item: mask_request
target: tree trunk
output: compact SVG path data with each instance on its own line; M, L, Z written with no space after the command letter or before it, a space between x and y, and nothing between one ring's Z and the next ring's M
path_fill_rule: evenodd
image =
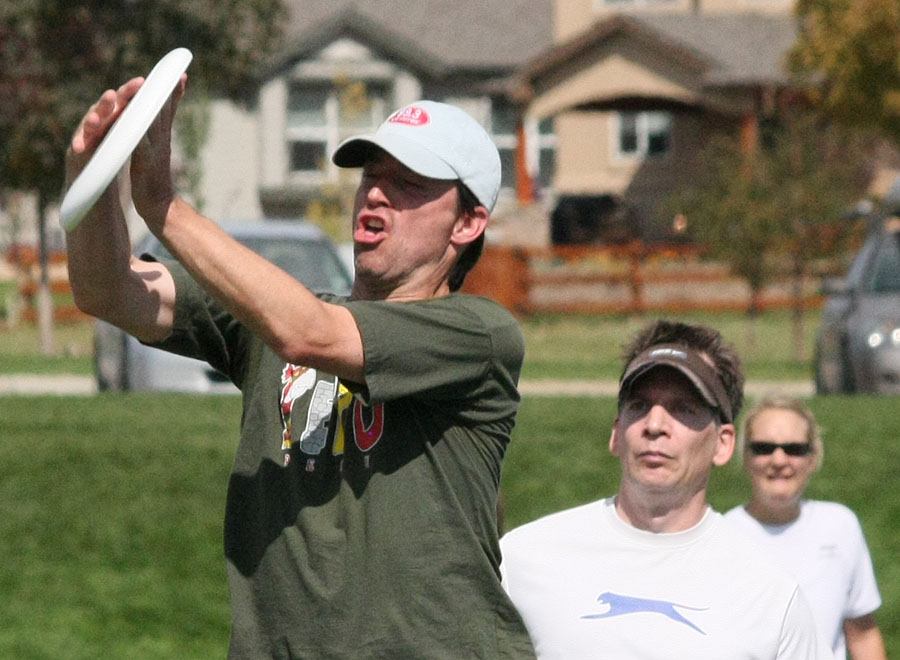
M43 193L38 193L38 200L39 265L40 275L37 297L38 306L37 311L37 318L39 334L40 350L43 355L52 355L54 351L53 302L49 282L49 255L46 222L46 200Z
M745 360L755 359L757 356L758 345L757 336L757 323L760 312L760 298L761 294L760 290L751 288L750 295L750 303L748 307L746 315L747 319L746 330L746 351Z
M803 283L805 268L801 260L797 259L795 262L795 267L792 279L792 328L794 351L794 360L797 362L803 362L807 360L807 353L804 334L805 318Z

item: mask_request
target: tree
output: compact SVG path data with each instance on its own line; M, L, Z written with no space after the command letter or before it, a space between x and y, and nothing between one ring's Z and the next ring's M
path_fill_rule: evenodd
M46 290L46 212L48 205L58 200L62 191L65 149L79 119L102 91L137 75L146 75L161 56L176 46L185 46L196 54L189 71L191 89L198 88L198 95L217 94L236 99L246 98L256 72L277 47L284 13L281 0L80 0L20 0L0 3L0 187L36 192L38 199L43 299L50 300ZM44 340L46 319L42 323L42 348L49 350Z
M761 291L772 279L788 270L794 282L794 342L796 359L804 360L802 287L814 257L840 252L843 241L849 237L849 224L840 220L864 191L868 178L864 155L866 141L857 135L822 122L810 114L784 113L777 124L771 124L762 131L759 146L749 153L736 138L721 136L712 141L701 158L703 170L696 179L699 183L677 193L673 201L673 210L685 215L692 235L707 247L710 256L725 261L733 273L745 280L751 289L751 302L748 313L752 320L758 314Z
M800 19L798 39L789 56L790 67L796 74L798 83L808 91L810 99L830 117L846 123L880 131L890 136L895 142L900 141L900 3L895 0L798 0L796 10Z

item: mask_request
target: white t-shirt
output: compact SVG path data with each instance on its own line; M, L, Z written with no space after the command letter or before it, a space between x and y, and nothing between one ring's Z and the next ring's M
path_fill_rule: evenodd
M760 558L718 514L710 509L700 523L686 531L662 535L637 529L618 518L613 497L548 516L511 531L501 539L503 583L520 612L541 659L598 660L799 660L822 658L810 610L793 579Z
M786 525L762 525L747 513L743 506L737 507L726 513L726 519L738 525L770 552L773 560L798 580L822 635L833 651L835 660L843 660L847 657L843 621L872 613L882 604L875 579L871 558L857 517L850 509L838 503L819 501L803 501L798 519Z

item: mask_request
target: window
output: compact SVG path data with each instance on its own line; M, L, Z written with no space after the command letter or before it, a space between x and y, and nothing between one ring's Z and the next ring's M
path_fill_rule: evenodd
M874 293L895 293L900 292L900 251L898 247L897 234L887 234L883 241L879 245L865 287L866 291Z
M671 144L671 132L672 118L670 113L665 111L652 111L626 112L617 112L618 137L617 148L620 155L630 157L660 157L669 151Z
M515 185L515 155L518 138L516 130L518 115L518 108L502 99L493 99L492 103L491 120L491 133L500 155L502 171L501 187L512 189ZM528 168L540 188L549 187L552 182L556 145L552 119L548 119L539 122L526 120L525 127Z
M319 176L327 164L327 159L343 138L356 133L374 131L386 116L389 106L389 85L383 81L304 81L293 82L289 87L287 102L287 139L290 172L297 174L314 173Z

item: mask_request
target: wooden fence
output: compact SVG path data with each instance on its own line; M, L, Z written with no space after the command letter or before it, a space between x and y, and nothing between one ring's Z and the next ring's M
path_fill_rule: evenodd
M635 243L616 247L576 246L545 248L524 248L487 245L480 261L466 279L464 290L493 298L518 315L553 313L607 314L624 313L747 310L751 304L751 291L744 281L732 275L724 265L703 260L701 247L691 245L652 245ZM23 303L19 319L32 322L36 318L39 272L37 251L33 247L13 246L5 255L17 274L18 291ZM71 293L66 275L64 251L50 254L50 289L65 302L54 307L55 319L62 321L87 319L67 298ZM763 290L756 304L762 310L793 307L797 297L794 282L783 276ZM803 282L800 297L805 308L821 306L820 277L809 277Z
M747 310L751 307L752 291L743 280L732 275L725 265L702 260L702 248L691 245L651 245L636 243L614 247L574 246L535 249L498 246L486 246L484 255L466 280L465 291L492 297L515 313L525 315L553 312L582 314ZM804 307L819 307L822 302L820 276L806 277L798 290L795 282L785 276L777 278L762 291L756 301L757 308L762 310L793 307L798 296Z
M40 281L40 270L38 249L32 246L14 244L6 250L5 258L15 275L18 295L21 303L20 308L16 314L18 321L33 322L37 319L37 297ZM53 251L48 254L49 289L58 301L54 306L54 321L77 321L91 318L76 308L71 298L71 289L68 281L66 268L67 258L65 251Z

